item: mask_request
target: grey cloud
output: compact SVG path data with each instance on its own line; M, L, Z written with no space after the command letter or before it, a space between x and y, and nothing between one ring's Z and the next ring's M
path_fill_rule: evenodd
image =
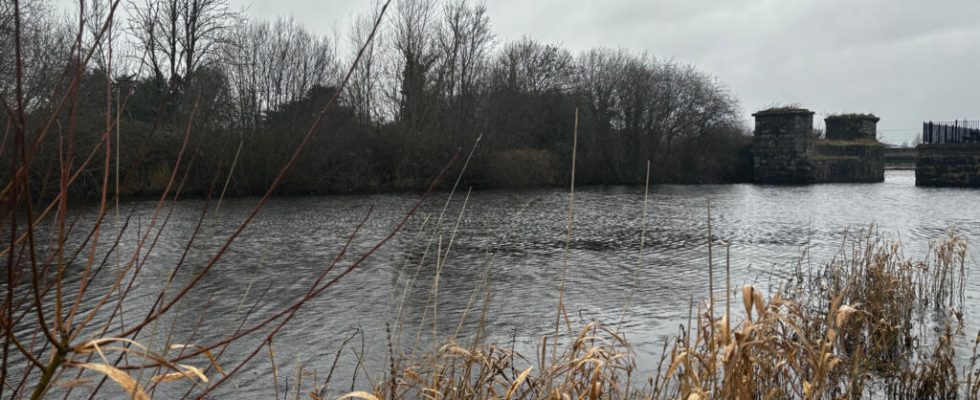
M980 76L974 72L980 63L980 0L911 1L907 0L595 0L488 0L488 7L500 43L526 36L578 50L596 47L625 48L696 65L717 77L740 98L746 120L753 111L774 104L798 102L820 113L847 111L876 112L882 119L879 128L888 142L911 141L922 121L930 119L980 118L977 95L980 90ZM257 17L291 16L320 34L343 32L354 15L366 13L373 7L373 0L289 0L261 1L233 0L235 6L246 6L250 15Z

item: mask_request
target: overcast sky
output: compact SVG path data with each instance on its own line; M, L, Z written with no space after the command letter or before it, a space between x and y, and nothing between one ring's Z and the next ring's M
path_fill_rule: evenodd
M924 120L980 119L980 0L621 0L583 1L557 0L494 0L486 2L498 39L502 42L528 35L541 41L560 44L572 50L607 47L647 51L654 56L692 63L717 77L739 98L746 120L752 112L777 104L798 103L818 113L819 126L824 114L840 112L871 112L880 116L879 133L890 143L909 141L917 134ZM345 32L351 16L370 10L370 0L287 0L265 1L233 0L237 6L245 6L250 17L292 16L319 33Z
M879 132L888 143L911 141L925 120L980 119L980 0L505 0L488 0L488 8L499 44L526 35L543 42L559 44L574 51L595 47L621 48L644 51L654 56L694 64L717 77L739 98L743 113L751 127L750 113L777 104L797 103L817 112L817 125L822 127L822 117L831 112L872 112L881 117ZM373 0L230 0L235 8L244 8L250 17L269 18L292 16L318 34L347 33L348 22L356 15L370 11Z

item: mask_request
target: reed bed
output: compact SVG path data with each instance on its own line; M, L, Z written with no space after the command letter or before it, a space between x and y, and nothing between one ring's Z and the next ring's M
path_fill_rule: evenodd
M517 354L514 350L491 344L448 342L435 352L413 356L392 354L391 372L370 391L352 392L348 397L370 399L710 399L848 399L885 397L907 399L976 399L980 390L977 347L980 343L980 332L972 345L973 352L967 364L957 369L955 341L964 339L963 306L967 248L965 240L952 231L935 242L925 259L904 258L901 244L871 230L846 240L834 260L813 268L797 262L795 275L769 294L752 284L726 291L723 304L714 305L706 300L693 305L691 319L665 346L657 372L644 378L637 373L635 353L621 331L598 323L587 324L576 333L543 335L535 354Z

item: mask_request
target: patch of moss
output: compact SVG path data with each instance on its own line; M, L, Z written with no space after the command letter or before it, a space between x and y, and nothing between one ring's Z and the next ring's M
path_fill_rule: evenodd
M874 114L870 113L843 113L839 114L832 114L827 117L827 119L870 119L879 120L881 119Z
M778 106L769 108L758 112L753 115L781 114L798 114L796 113L805 114L803 113L814 114L809 109L803 108L797 105L789 105L785 106Z

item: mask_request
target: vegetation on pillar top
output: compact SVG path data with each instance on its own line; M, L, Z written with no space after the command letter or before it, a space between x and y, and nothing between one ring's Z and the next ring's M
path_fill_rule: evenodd
M808 109L797 106L781 106L777 107L774 107L759 111L753 114L754 117L772 115L799 114L807 114L812 115L815 113Z
M832 114L827 117L826 120L872 120L875 122L881 121L879 117L872 113L843 113L841 114Z

